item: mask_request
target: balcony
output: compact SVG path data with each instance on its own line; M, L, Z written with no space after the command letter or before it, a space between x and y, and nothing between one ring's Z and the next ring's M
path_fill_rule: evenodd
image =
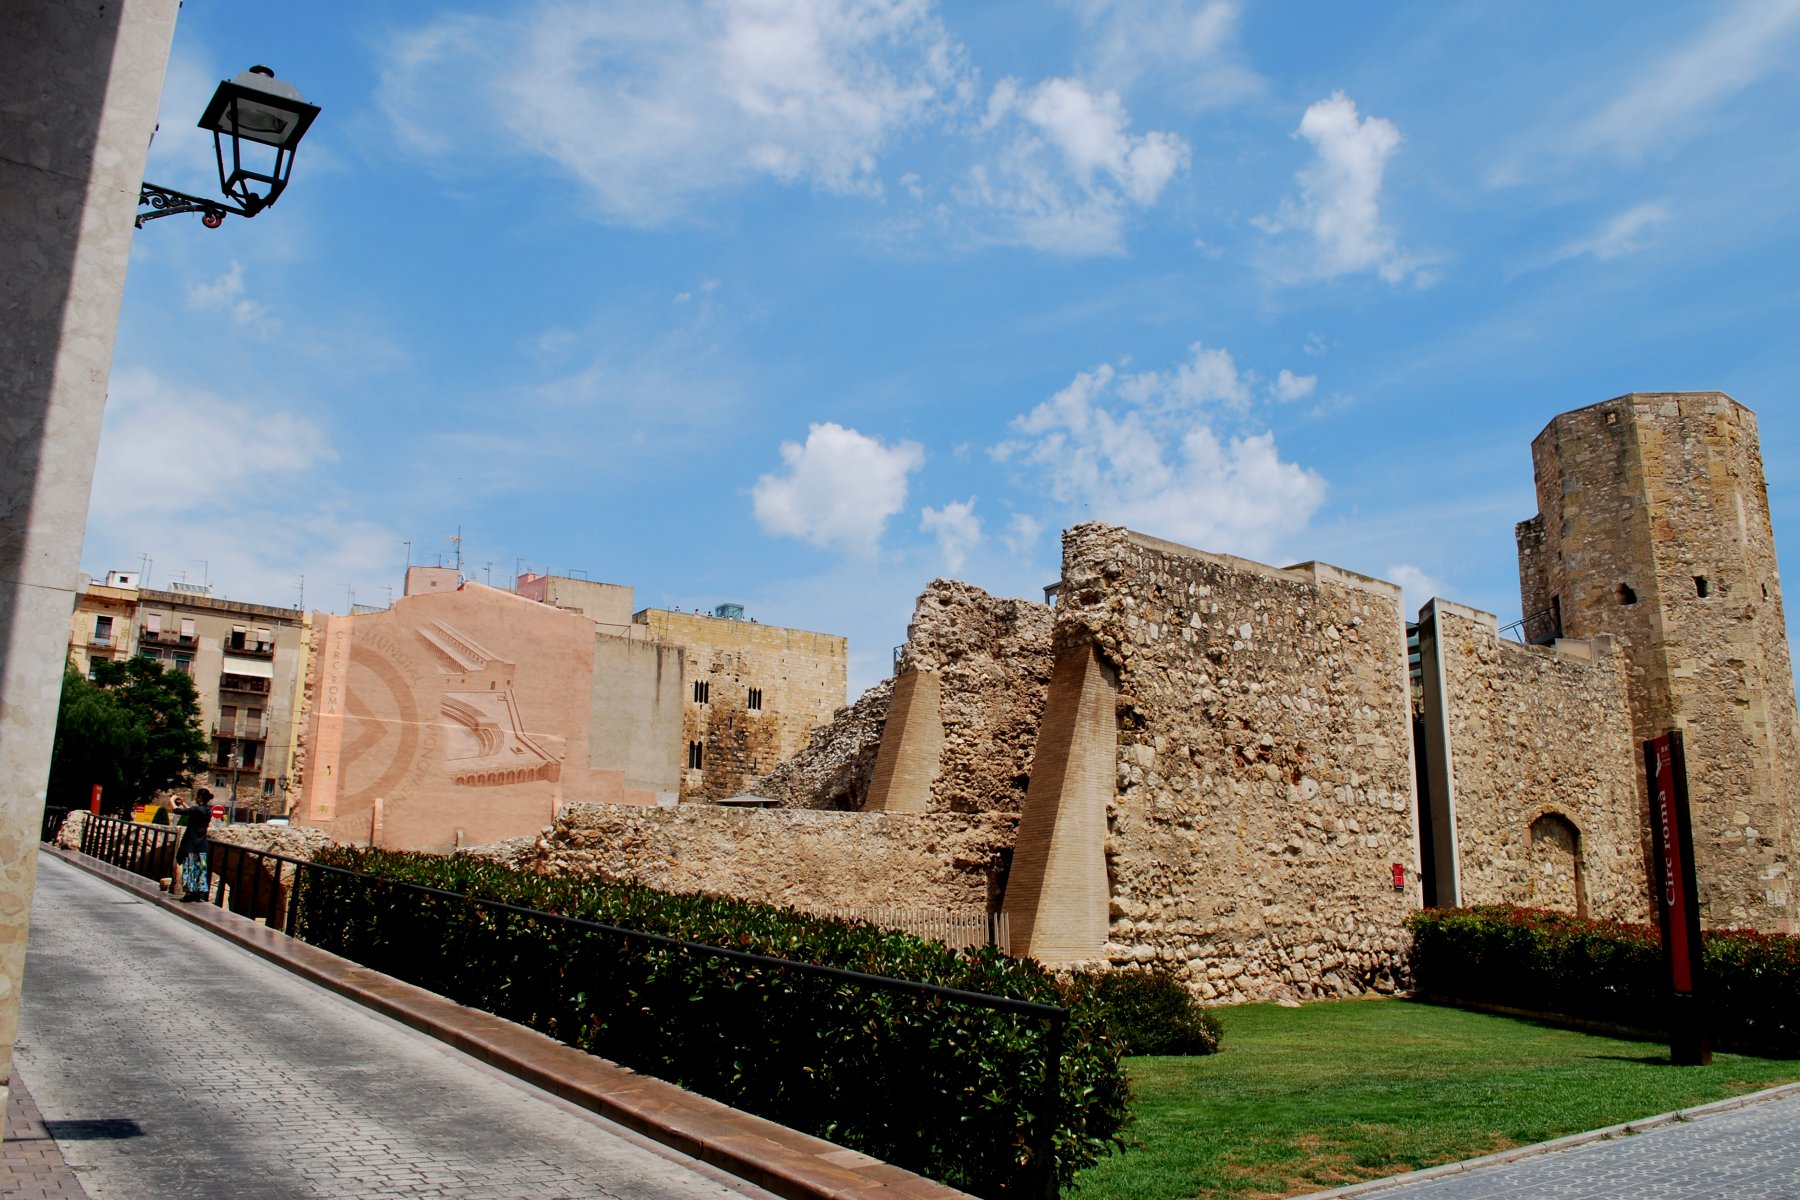
M228 639L222 643L222 648L226 654L262 659L272 659L274 652L274 643L249 640L238 641Z
M260 721L241 720L216 722L213 726L212 733L215 738L235 739L250 742L264 742L268 736L268 722L265 718Z
M140 645L152 645L193 649L198 645L197 635L180 634L172 631L143 629L139 636Z
M237 693L257 695L269 695L271 682L269 679L249 676L225 674L220 677L219 689L221 693Z

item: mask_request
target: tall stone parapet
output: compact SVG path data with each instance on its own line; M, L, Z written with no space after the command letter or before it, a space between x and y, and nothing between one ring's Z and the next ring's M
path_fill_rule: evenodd
M1795 792L1800 776L1800 727L1755 415L1722 392L1629 394L1555 417L1532 443L1540 522L1519 527L1524 611L1557 613L1565 637L1614 636L1627 656L1633 737L1639 742L1673 728L1684 732L1703 920L1711 926L1748 925L1771 931L1794 930Z
M1092 790L1103 787L1107 922L1099 956L1117 968L1166 964L1206 998L1240 999L1347 994L1395 986L1403 921L1419 903L1416 805L1404 627L1399 587L1316 562L1284 569L1196 550L1099 523L1066 532L1056 628L1057 666L1012 869L1019 879L1041 800L1068 828L1036 835L1048 868L1069 867L1068 923L1075 932L1088 915L1085 847L1063 835L1091 836ZM1110 696L1110 778L1096 782L1089 767L1096 734L1090 698ZM1065 678L1071 754L1049 744ZM1063 758L1070 778L1061 788L1050 773Z

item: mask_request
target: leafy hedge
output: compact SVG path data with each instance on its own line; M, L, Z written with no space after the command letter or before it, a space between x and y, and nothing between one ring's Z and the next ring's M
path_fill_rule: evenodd
M697 953L547 920L321 872L309 874L299 898L299 934L304 940L461 1002L533 1027L580 1049L983 1196L1011 1196L1029 1190L1048 1053L1046 1020ZM317 854L318 863L625 928L773 956L1054 1005L1066 1000L1043 969L988 949L958 952L910 935L769 906L696 894L674 895L598 879L542 877L476 859L331 847ZM1062 1059L1052 1165L1060 1182L1112 1150L1126 1118L1126 1080L1099 1006L1075 998Z
M1600 1021L1651 1032L1666 1028L1665 1009L1667 990L1658 931L1650 926L1583 919L1555 912L1498 905L1455 909L1427 909L1410 917L1410 966L1416 989L1430 995ZM1784 1056L1800 1056L1800 938L1736 929L1705 931L1702 941L1705 996L1715 1041L1754 1052Z
M1077 975L1067 994L1101 1006L1109 1037L1125 1055L1200 1056L1217 1052L1222 1032L1219 1022L1169 968L1161 968L1148 971L1110 972Z

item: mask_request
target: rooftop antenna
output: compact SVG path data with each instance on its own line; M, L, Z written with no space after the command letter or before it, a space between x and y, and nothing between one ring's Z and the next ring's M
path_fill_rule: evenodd
M491 571L493 564L491 561L484 565L484 582L491 587Z
M304 599L304 574L297 577L296 584L298 596L297 608L303 611L305 606Z
M392 585L384 585L384 589L387 597L387 607L391 608L393 605Z
M462 571L462 539L460 522L457 531L449 540L453 543L455 554L455 568L460 578Z
M410 540L404 540L403 543L406 548L406 565L409 570L411 565L411 548L412 544Z
M347 602L347 611L353 613L355 605L354 597L355 595L353 585L346 584Z
M203 585L210 586L210 572L208 560L200 560L200 565L202 569L202 581Z
M140 555L141 564L139 578L140 586L145 588L149 587L150 575L150 570L153 560L146 552Z
M519 577L524 573L525 561L522 557L515 557L515 587Z

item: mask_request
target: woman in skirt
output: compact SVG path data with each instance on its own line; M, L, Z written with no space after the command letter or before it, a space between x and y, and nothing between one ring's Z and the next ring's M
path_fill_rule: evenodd
M177 849L176 862L180 894L177 899L187 902L202 902L207 899L210 889L207 866L208 858L207 830L212 818L212 792L203 786L196 793L194 806L175 810L175 815L184 819L185 828Z

